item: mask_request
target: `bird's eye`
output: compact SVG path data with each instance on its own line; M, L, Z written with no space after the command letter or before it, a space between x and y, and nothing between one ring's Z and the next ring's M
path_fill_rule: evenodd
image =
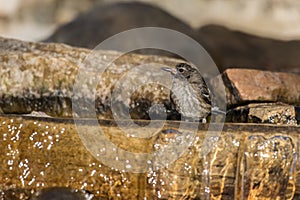
M182 73L184 71L181 67L178 71Z

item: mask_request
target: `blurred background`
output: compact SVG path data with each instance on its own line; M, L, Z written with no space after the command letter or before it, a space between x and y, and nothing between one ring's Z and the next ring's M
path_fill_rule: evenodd
M141 0L135 1L119 0L0 0L0 36L20 39L28 41L41 41L65 43L70 45L89 48L93 48L102 41L115 34L128 29L145 26L156 26L170 28L184 33L192 37L205 47L219 67L221 71L229 67L237 67L256 68L277 71L287 71L300 73L300 22L300 1L296 0L203 0ZM157 53L163 55L168 55L163 53Z
M219 0L190 0L186 1L178 0L139 0L139 2L143 2L158 6L175 16L194 28L198 28L207 24L216 24L223 25L232 29L239 30L258 35L268 37L286 40L300 38L300 1L296 0L250 0L252 1L236 0L225 1ZM0 0L0 35L2 36L34 41L45 39L59 26L70 21L80 13L88 10L98 4L117 2L128 2L128 0L60 0Z

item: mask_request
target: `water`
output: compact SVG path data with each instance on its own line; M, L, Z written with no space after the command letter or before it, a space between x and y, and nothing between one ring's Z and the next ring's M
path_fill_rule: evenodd
M153 156L151 160L142 160L148 168L144 173L130 173L130 166L134 164L132 160L127 160L121 156L117 157L109 148L101 147L106 154L112 155L110 159L124 162L126 169L118 169L103 164L100 157L93 156L84 146L71 119L61 119L37 117L1 116L0 121L1 138L0 157L2 162L0 172L0 199L28 199L42 189L56 187L67 187L88 192L102 199L271 199L297 199L299 191L298 153L299 149L298 128L289 126L283 127L259 125L225 125L223 132L213 151L204 157L199 156L201 151L203 139L207 128L206 124L201 124L197 133L192 139L192 144L188 148L181 152L174 150L174 154L180 156L174 162L164 163L160 160L167 160L171 153L167 149L160 152L160 157ZM118 147L130 152L148 153L153 155L165 146L172 144L180 145L191 134L187 131L176 132L177 122L166 123L163 128L150 138L127 137L112 121L101 121L101 126L106 136ZM85 120L83 124L92 130L99 124ZM144 128L136 129L136 135Z

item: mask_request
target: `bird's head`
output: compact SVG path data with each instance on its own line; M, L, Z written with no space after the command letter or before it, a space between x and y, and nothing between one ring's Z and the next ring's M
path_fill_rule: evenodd
M175 68L162 68L162 70L169 72L176 78L189 81L190 82L194 80L201 80L202 78L200 74L197 69L194 68L190 65L186 63L178 63Z

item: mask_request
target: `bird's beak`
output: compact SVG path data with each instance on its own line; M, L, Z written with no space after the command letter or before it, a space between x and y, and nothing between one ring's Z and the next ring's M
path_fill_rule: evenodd
M175 68L163 67L164 68L160 68L163 70L169 72L174 75L178 72L177 71Z

